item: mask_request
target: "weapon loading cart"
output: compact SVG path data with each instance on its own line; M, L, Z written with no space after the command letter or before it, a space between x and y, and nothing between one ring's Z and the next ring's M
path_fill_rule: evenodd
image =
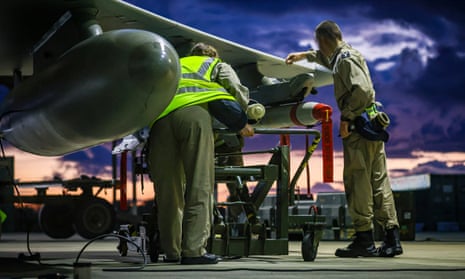
M215 220L209 244L209 250L213 253L224 256L275 255L281 255L288 254L288 236L289 230L301 230L303 235L302 248L302 254L305 261L313 261L316 257L319 242L326 217L318 214L316 207L311 207L307 215L289 215L289 206L294 204L294 192L296 184L302 172L321 139L319 130L310 129L256 129L256 134L277 134L312 135L314 138L294 176L290 180L290 167L289 163L290 151L289 146L281 145L269 150L242 153L238 155L259 154L272 154L268 164L255 166L235 166L215 167L215 178L218 183L227 183L235 186L234 192L228 187L230 194L230 199L234 195L232 202L217 203L215 210ZM258 212L260 207L276 182L276 200L270 211L271 219L264 222L259 219ZM254 189L250 192L246 182L256 182ZM239 154L216 154L220 156L237 155ZM243 209L241 214L236 211L238 207ZM234 206L236 210L231 210Z

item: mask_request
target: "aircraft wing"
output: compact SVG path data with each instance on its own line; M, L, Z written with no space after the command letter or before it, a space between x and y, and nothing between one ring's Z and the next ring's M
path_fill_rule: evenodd
M214 45L218 50L223 60L235 67L242 79L241 73L238 69L242 70L244 76L254 76L251 82L246 82L247 86L254 87L260 85L261 77L265 76L288 79L303 73L311 73L314 77L313 87L317 87L332 84L332 77L329 70L314 63L304 63L292 65L286 65L283 59L216 36L163 17L125 2L117 0L38 0L34 1L24 0L7 0L0 3L0 78L12 75L13 69L21 70L23 75L28 76L54 63L67 50L80 41L77 27L72 23L74 15L70 19L65 17L67 12L72 13L80 9L86 9L95 11L97 21L102 27L104 31L119 29L141 29L150 31L167 39L176 49L181 56L185 55L193 43L201 41ZM22 18L28 18L27 21L17 20Z
M140 28L151 31L160 35L166 39L175 46L182 57L190 47L192 42L204 42L215 46L218 50L223 60L235 67L236 69L246 65L253 65L261 75L277 78L291 78L303 73L314 73L314 87L316 87L332 84L332 77L331 72L327 69L314 63L304 63L292 65L287 65L282 58L242 45L236 43L168 19L137 7L122 1L116 1L100 0L95 2L99 10L98 19L104 29L135 28Z

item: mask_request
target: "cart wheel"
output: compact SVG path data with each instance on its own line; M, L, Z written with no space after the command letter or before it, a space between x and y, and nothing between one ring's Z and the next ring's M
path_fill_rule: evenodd
M156 231L151 239L150 238L149 245L148 254L149 254L151 262L153 263L157 263L158 261L159 256L160 252L160 244L159 235L158 231Z
M84 238L90 239L98 236L103 234L111 232L114 227L115 223L115 213L113 208L107 201L100 198L93 198L88 201L81 207L76 212L74 225L76 230L78 234Z
M308 232L310 233L306 233L304 237L303 237L301 249L302 253L302 258L303 256L304 261L314 261L316 257L317 254L318 244L314 245L315 233L313 232Z
M42 230L45 234L52 238L61 239L68 238L75 234L75 230L73 227L73 213L74 209L72 203L68 202L69 203L49 204L43 204L40 209L39 214L39 223Z

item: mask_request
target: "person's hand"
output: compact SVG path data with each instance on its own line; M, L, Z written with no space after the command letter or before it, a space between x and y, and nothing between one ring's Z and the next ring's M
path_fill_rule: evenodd
M285 61L287 64L291 64L298 61L302 60L306 58L306 52L293 52L295 53L290 53L285 60Z
M341 138L343 139L348 137L351 133L349 130L350 122L348 121L341 121L340 124L340 128L339 133Z
M242 129L241 129L239 133L240 133L241 136L246 137L250 137L254 136L254 129L250 124L246 124L246 126Z

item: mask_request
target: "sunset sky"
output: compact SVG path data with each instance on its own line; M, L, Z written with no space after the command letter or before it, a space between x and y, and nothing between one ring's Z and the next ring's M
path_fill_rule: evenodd
M336 21L343 31L344 40L360 51L367 59L377 94L377 99L383 103L392 120L390 129L391 139L387 144L388 166L392 177L417 173L465 173L465 43L465 12L459 1L354 1L246 1L240 0L230 1L208 0L202 1L180 0L161 1L131 0L132 4L212 34L283 58L290 52L314 48L313 29L321 20L330 19ZM72 178L83 174L110 177L110 148L108 144L61 157L43 158L21 152L11 147L7 147L7 154L16 156L16 178L23 180L48 179L58 174L65 178ZM334 99L332 85L318 89L318 95L308 97L308 100L329 104L334 108L333 118L335 123L334 135L338 134L337 130L339 115ZM342 165L341 140L335 137L335 183L329 185L342 191ZM275 146L278 137L261 135L246 141L246 150ZM311 179L312 186L322 183L320 147L311 161L312 174ZM297 162L302 155L303 137L293 139L293 162ZM264 158L248 157L246 161L251 164ZM147 191L143 198L152 198ZM303 179L300 184L304 187Z

